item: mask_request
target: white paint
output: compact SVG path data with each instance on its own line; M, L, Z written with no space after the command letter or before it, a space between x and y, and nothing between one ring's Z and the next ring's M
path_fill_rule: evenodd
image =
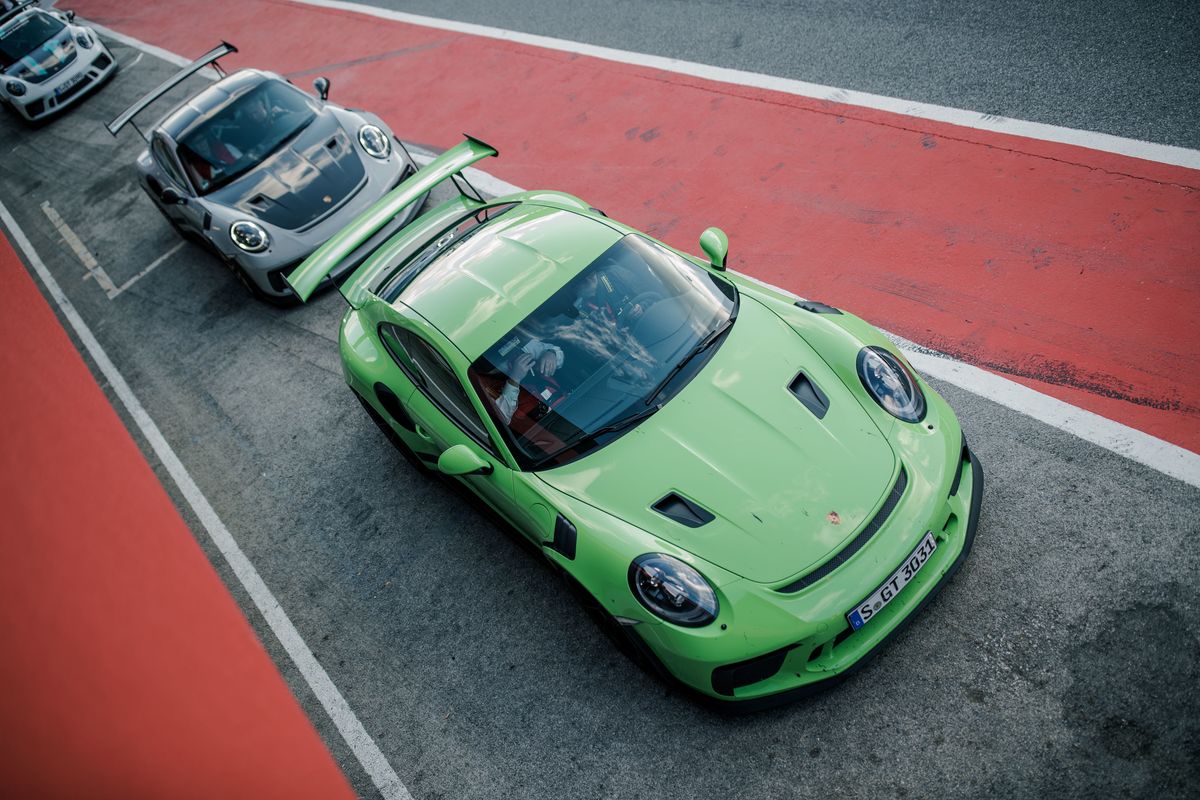
M104 37L143 51L143 52L180 67L188 67L192 60L101 25L89 21L87 25ZM220 76L212 67L204 67L195 74L209 80L217 80Z
M993 373L919 346L889 334L889 338L898 341L902 351L916 369L927 376L944 381L1049 425L1200 489L1200 455L1168 442L1065 402Z
M75 254L85 268L86 272L84 279L92 278L110 296L116 288L114 284L107 274L74 231L70 228L48 201L43 201L40 206L44 213L68 246Z
M386 800L412 800L410 794L293 624L254 566L246 556L100 344L65 294L4 204L0 201L0 219L7 228L14 243L18 246L105 379L151 447L250 597L375 785Z
M159 266L180 250L184 246L186 242L180 241L173 247L153 261L147 266L120 286L114 290L109 292L108 296L110 300L114 299L132 286L136 282Z
M888 333L914 365L926 374L988 399L1195 487L1200 487L1200 455L1125 425L1074 406L1010 380L921 347ZM461 23L449 22L329 0L296 0L316 5L347 9L399 21L547 47L596 56L621 61L666 69L680 65L698 70L694 72L676 68L671 70L721 80L705 70L782 82L778 85L762 85L784 91L783 84L814 87L826 93L841 92L850 98L871 96L797 82L612 50ZM1021 134L1053 141L1068 141L1058 136L1080 135L1099 139L1069 143L1200 169L1200 152L1156 145L1042 125L1001 120L995 124L1008 123L1035 126ZM523 189L471 168L468 177L479 189L493 195L517 193ZM929 107L886 98L876 98L893 106L866 105L936 119L932 114L917 113ZM426 163L435 155L419 148L410 148L416 161ZM131 46L166 53L129 37L119 36L119 40ZM169 53L167 59L184 65L189 61ZM953 114L971 116L973 112L942 109ZM806 96L823 97L820 93L793 91ZM944 119L957 124L969 124L959 119Z
M294 0L303 4L347 11L408 24L507 41L621 63L651 68L715 81L776 91L788 94L884 111L977 129L1066 144L1200 170L1200 151L1034 122L1018 120L966 110L894 98L746 71L714 66L475 24L441 19L335 0Z

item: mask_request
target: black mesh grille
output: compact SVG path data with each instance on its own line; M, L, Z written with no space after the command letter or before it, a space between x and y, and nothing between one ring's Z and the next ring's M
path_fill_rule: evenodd
M895 508L904 493L907 483L907 474L902 466L899 476L889 495L877 513L862 530L848 545L819 567L795 581L776 590L783 593L793 593L803 589L831 573L848 560L881 528Z

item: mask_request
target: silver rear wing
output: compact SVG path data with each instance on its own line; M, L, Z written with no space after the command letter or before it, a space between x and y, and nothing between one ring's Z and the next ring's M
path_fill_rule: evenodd
M239 51L232 44L222 41L222 43L191 63L156 87L124 111L105 127L114 137L127 124L131 123L134 117L152 103L184 80L210 64L216 69L219 75L224 76L224 72L217 63L217 59ZM134 127L144 139L148 138L135 124Z

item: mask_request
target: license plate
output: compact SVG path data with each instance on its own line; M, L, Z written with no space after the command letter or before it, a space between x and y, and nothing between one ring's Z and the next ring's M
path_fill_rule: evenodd
M55 97L59 96L79 82L86 76L86 72L80 72L66 81L55 89Z
M879 587L845 616L854 630L858 630L890 603L924 566L937 547L937 543L932 531L928 531L918 546L892 575Z

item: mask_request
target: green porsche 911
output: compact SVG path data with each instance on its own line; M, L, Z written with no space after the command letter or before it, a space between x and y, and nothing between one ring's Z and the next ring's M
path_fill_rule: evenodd
M370 255L340 288L350 306L341 324L340 345L346 380L370 415L417 466L453 476L534 543L635 653L661 673L728 707L759 707L811 692L856 669L925 604L954 573L970 549L979 514L983 476L952 411L878 330L848 313L783 292L726 269L727 238L715 227L701 235L702 259L664 245L564 193L533 191L487 200L471 190L462 170L497 151L470 136L384 196L291 273L288 284L305 301L344 258L442 179L453 178L462 194L419 217Z

